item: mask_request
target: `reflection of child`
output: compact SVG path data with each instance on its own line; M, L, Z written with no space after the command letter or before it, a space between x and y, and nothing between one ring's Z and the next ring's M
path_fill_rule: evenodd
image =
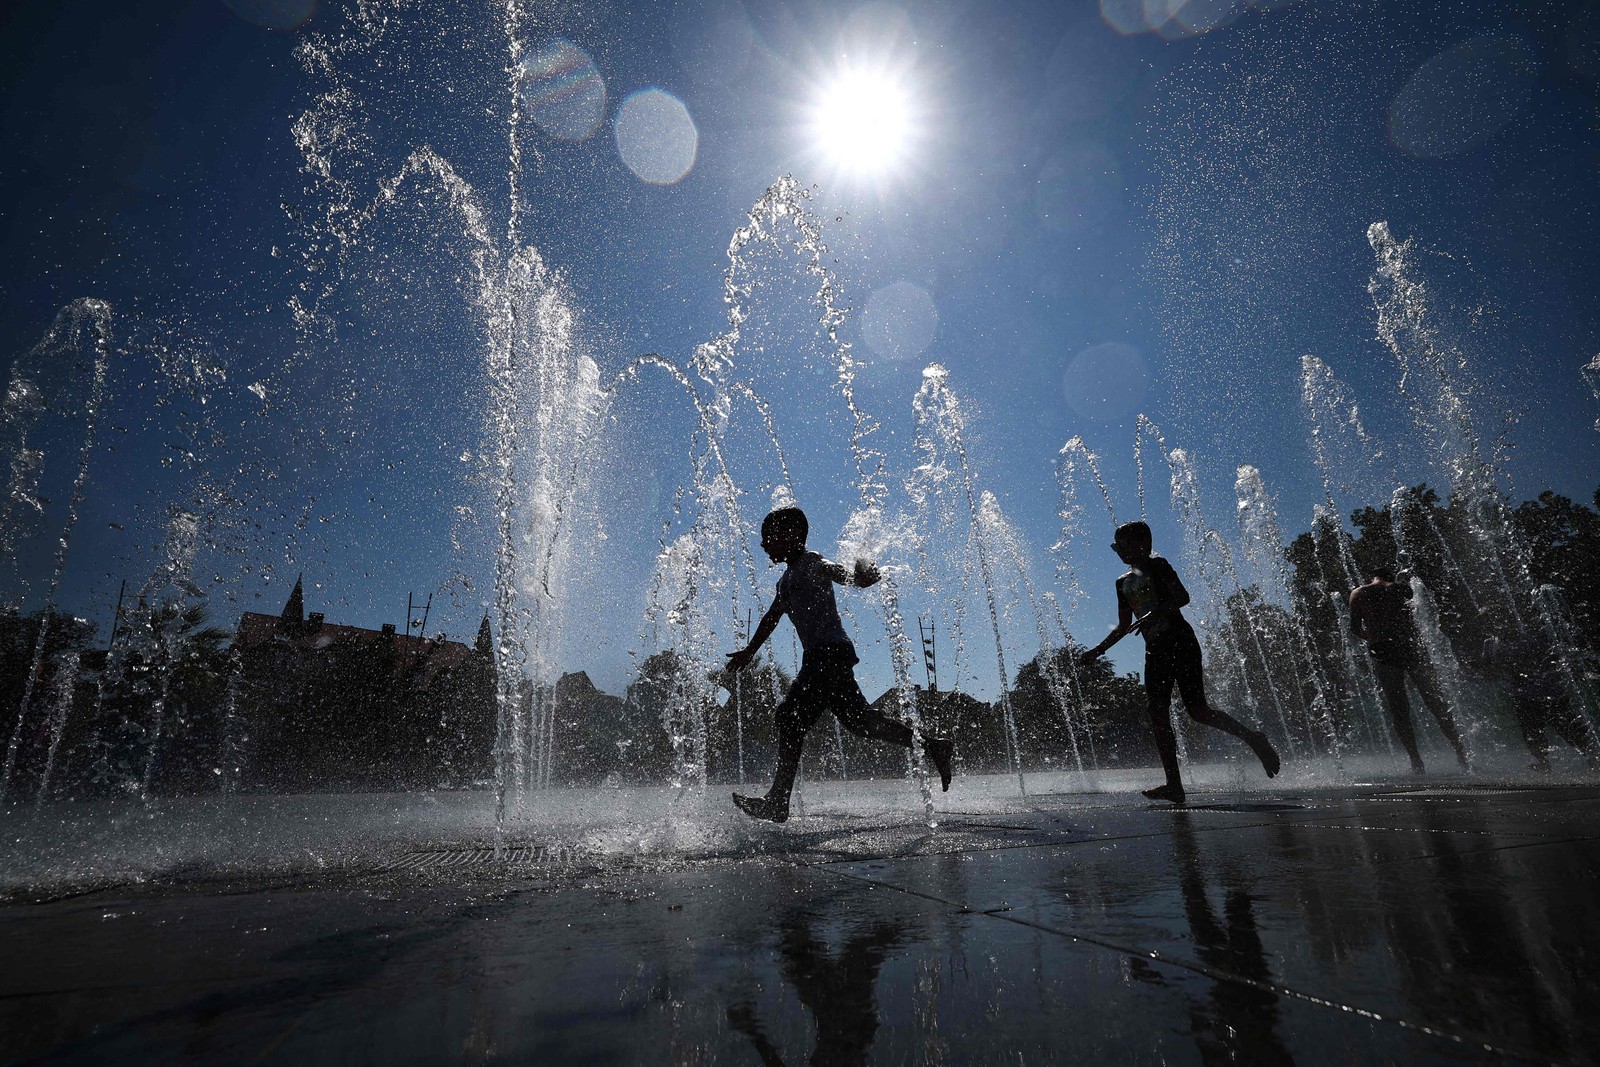
M1521 628L1506 635L1494 633L1485 640L1480 661L1486 673L1497 679L1505 691L1533 760L1532 769L1542 773L1550 772L1549 749L1546 727L1553 728L1561 738L1583 754L1591 769L1600 770L1600 750L1591 726L1581 712L1574 708L1553 649ZM1490 608L1480 610L1480 619L1492 625L1494 620Z
M782 823L788 818L789 800L806 733L824 709L831 709L844 727L859 735L910 748L914 737L909 727L871 708L852 675L858 657L839 617L833 584L869 587L880 579L876 566L859 559L851 571L805 548L809 522L797 506L774 510L763 520L761 546L774 562L788 565L777 584L777 594L746 647L728 654L728 670L737 671L749 663L786 613L790 617L801 643L803 655L801 669L775 714L779 751L772 786L764 799L733 794L734 802L750 816ZM923 735L923 750L939 772L943 789L948 790L951 774L952 741Z
M1152 535L1147 523L1131 522L1117 528L1112 548L1131 569L1116 581L1119 623L1098 645L1082 654L1083 662L1093 660L1130 632L1139 632L1146 640L1145 686L1147 693L1147 708L1167 783L1143 792L1148 798L1182 804L1186 798L1178 765L1176 740L1170 720L1171 691L1176 684L1191 718L1244 740L1258 756L1269 778L1277 774L1281 761L1265 736L1208 704L1204 693L1201 649L1196 635L1180 611L1191 599L1174 569L1164 558L1152 554Z

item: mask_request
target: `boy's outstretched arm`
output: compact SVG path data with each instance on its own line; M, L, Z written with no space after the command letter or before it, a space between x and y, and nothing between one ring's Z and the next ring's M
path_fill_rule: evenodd
M880 571L874 563L865 560L857 559L852 569L831 561L825 561L823 565L824 573L836 584L866 588L876 584L881 578Z
M726 668L731 671L739 671L753 660L757 652L775 629L781 619L784 612L780 602L775 600L760 620L750 641L746 647L727 654Z
M1100 643L1082 653L1079 658L1082 663L1086 664L1096 659L1135 628L1131 607L1127 603L1119 594L1118 599L1119 618L1117 624Z

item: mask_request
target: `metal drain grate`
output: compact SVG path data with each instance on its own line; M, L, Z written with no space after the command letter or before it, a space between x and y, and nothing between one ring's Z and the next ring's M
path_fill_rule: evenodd
M1534 792L1537 790L1512 788L1450 787L1437 787L1376 794L1380 797L1393 798L1426 797L1468 797L1494 795L1510 795Z
M491 866L510 866L531 864L549 858L549 849L544 846L516 846L502 849L498 858L493 847L420 851L410 853L380 869L384 871L426 871Z

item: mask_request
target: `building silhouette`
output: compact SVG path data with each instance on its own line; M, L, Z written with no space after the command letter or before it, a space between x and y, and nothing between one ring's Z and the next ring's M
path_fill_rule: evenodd
M235 637L243 734L237 743L242 788L269 790L460 788L491 776L496 716L492 633L485 615L474 644L402 633L391 623L377 630L327 621L323 612L306 612L302 582L298 581L279 615L244 612Z

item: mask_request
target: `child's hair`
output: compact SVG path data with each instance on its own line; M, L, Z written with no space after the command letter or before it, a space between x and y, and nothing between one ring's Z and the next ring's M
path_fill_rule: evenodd
M1379 566L1373 568L1371 572L1372 576L1386 582L1393 583L1397 580L1394 568L1386 566Z
M791 534L796 535L802 543L807 539L809 528L807 517L799 507L790 506L777 509L769 513L762 522L761 530L763 537L774 533Z
M1153 543L1152 533L1148 524L1142 521L1134 521L1118 525L1114 537L1114 543L1121 545L1137 545L1148 549Z

